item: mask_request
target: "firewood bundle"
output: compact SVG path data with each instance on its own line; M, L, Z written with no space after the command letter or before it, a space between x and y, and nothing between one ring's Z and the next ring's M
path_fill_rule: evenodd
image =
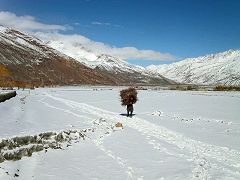
M135 88L129 87L131 88L125 89L120 91L121 102L123 106L129 105L130 104L134 104L136 103L138 99L137 98L137 90Z

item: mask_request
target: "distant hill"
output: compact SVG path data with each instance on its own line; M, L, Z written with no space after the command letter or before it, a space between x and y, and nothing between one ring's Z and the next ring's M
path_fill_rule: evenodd
M180 83L194 84L205 85L229 85L240 86L240 50L231 50L217 54L213 54L195 58L188 58L184 60L172 64L156 65L152 65L147 67L147 71L153 74L157 74L173 80Z

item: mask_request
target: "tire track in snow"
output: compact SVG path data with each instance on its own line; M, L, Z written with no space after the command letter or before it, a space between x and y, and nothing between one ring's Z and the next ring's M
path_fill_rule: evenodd
M240 177L240 152L236 150L230 149L226 147L222 147L213 145L198 141L188 138L177 132L172 131L164 127L154 124L142 119L135 117L130 119L125 117L120 116L119 114L107 111L84 103L81 103L61 98L52 96L51 94L46 96L63 103L70 107L74 107L75 110L94 115L98 117L103 117L114 122L118 122L120 121L131 128L135 129L147 136L150 136L166 142L173 145L177 146L180 150L186 150L193 155L193 159L194 163L203 168L202 160L207 159L207 164L210 164L209 160L211 160L224 169L237 176Z

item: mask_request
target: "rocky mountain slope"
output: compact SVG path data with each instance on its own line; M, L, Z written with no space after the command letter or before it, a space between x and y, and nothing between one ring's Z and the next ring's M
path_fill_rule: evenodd
M113 79L102 73L87 67L79 62L71 58L48 46L40 40L27 34L18 31L13 29L6 28L1 26L0 29L0 67L6 71L10 72L10 77L7 78L13 81L22 81L22 82L47 85L57 85L90 84L117 84L118 82Z
M182 61L171 64L157 65L159 66L153 65L147 67L148 72L150 72L154 74L158 74L176 81L180 83L194 84L209 85L235 85L240 86L240 50L230 50L228 51L216 54L213 54L195 58L188 58Z
M53 46L53 44L49 42L47 44L37 38L25 33L12 29L7 28L0 26L0 67L5 74L10 74L9 79L14 82L18 81L41 85L63 85L86 84L118 85L141 84L157 84L159 85L175 83L158 75L154 76L145 73L144 68L139 67L129 64L123 60L106 55L101 55L97 56L91 52L81 47L77 53L77 59L75 56L71 57L64 51L60 52L61 48ZM58 45L65 46L64 42L63 43Z
M147 84L164 85L175 84L175 82L164 77L158 74L153 74L148 72L145 68L131 64L119 58L104 54L100 54L98 55L94 53L90 50L78 43L77 44L73 44L65 42L60 39L55 39L47 42L47 44L53 48L75 59L88 67L102 72L110 77L114 77L116 80L121 82L121 84L132 83Z

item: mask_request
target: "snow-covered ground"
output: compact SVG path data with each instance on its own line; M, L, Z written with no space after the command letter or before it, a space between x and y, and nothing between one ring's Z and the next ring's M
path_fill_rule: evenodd
M59 143L60 148L52 149L46 146L44 151L34 152L31 157L25 156L19 161L5 161L0 164L0 179L43 179L47 180L58 179L70 180L85 179L110 179L114 180L133 179L144 179L148 180L163 179L240 179L240 94L232 92L191 92L169 91L139 91L139 101L135 106L134 116L130 118L125 116L125 108L120 105L119 96L120 88L68 87L66 88L58 88L17 91L18 96L0 104L0 143L3 139L11 141L13 137L30 135L38 137L40 133L51 132L62 133L71 130L83 133L85 138L78 138L75 133L72 139ZM2 148L0 144L0 150L3 155L24 148L20 146L13 149L6 146ZM116 122L123 123L123 129L115 127ZM35 143L29 143L23 147L30 147Z
M4 90L0 89L0 95L3 94L9 93L14 91L12 90Z

